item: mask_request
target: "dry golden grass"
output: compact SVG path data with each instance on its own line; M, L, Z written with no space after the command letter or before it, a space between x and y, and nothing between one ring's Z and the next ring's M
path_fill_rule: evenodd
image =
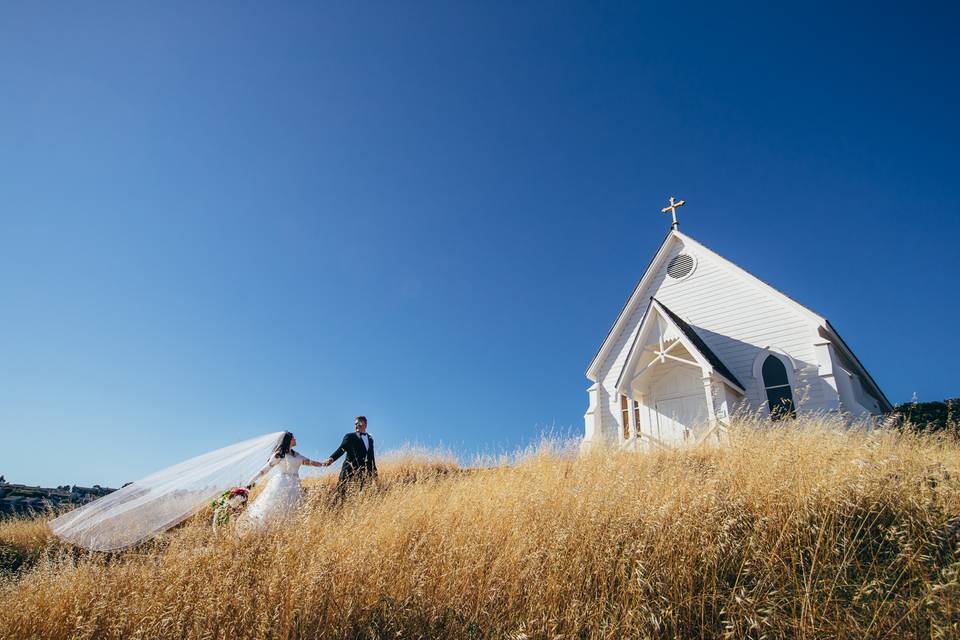
M0 521L0 581L4 575L19 570L22 566L34 563L39 557L42 551L51 543L52 537L45 519L16 518Z
M43 551L30 569L0 579L0 638L595 638L658 637L948 638L960 636L960 539L960 444L948 438L894 433L840 432L832 424L806 420L802 430L738 427L722 447L637 454L570 456L549 447L505 467L460 472L452 462L408 455L382 467L383 488L358 495L338 510L329 506L330 479L307 481L307 505L295 522L262 535L215 537L205 520L197 520L146 546L114 556L72 552L49 541L35 522L0 525L0 544Z

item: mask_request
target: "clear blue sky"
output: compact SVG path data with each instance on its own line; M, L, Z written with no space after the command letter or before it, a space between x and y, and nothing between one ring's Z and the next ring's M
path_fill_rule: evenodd
M894 402L960 396L955 370L960 182L956 154L960 142L956 5L803 4L789 9L624 3L185 3L6 4L0 13L0 471L9 481L119 484L191 455L281 427L294 429L307 456L326 456L358 412L367 414L381 451L410 442L492 453L526 443L547 426L579 433L586 404L586 366L669 226L659 209L670 194L686 198L682 230L832 320Z

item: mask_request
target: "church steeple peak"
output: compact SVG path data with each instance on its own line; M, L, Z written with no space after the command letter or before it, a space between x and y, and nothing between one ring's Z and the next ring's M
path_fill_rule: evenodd
M674 196L669 197L669 205L661 210L662 213L671 212L672 216L672 222L671 229L676 230L679 228L679 223L676 210L685 204L685 200L676 201Z

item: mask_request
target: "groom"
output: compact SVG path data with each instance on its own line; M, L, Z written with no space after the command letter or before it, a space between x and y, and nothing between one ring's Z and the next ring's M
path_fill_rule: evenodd
M365 416L356 416L355 421L355 431L345 435L340 445L323 464L329 466L342 455L347 454L341 469L337 486L337 492L341 499L352 485L358 488L362 487L369 478L375 478L377 474L373 438L367 432L367 420Z

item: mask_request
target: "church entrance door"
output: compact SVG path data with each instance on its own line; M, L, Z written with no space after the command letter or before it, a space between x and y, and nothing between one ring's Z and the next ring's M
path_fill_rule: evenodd
M665 442L695 442L707 428L708 419L704 394L695 394L656 401L656 411L661 440Z
M652 435L665 444L680 444L697 441L708 428L709 419L701 369L683 365L670 365L659 379L655 381L650 390L655 416L650 416L657 424L651 425L656 432Z

